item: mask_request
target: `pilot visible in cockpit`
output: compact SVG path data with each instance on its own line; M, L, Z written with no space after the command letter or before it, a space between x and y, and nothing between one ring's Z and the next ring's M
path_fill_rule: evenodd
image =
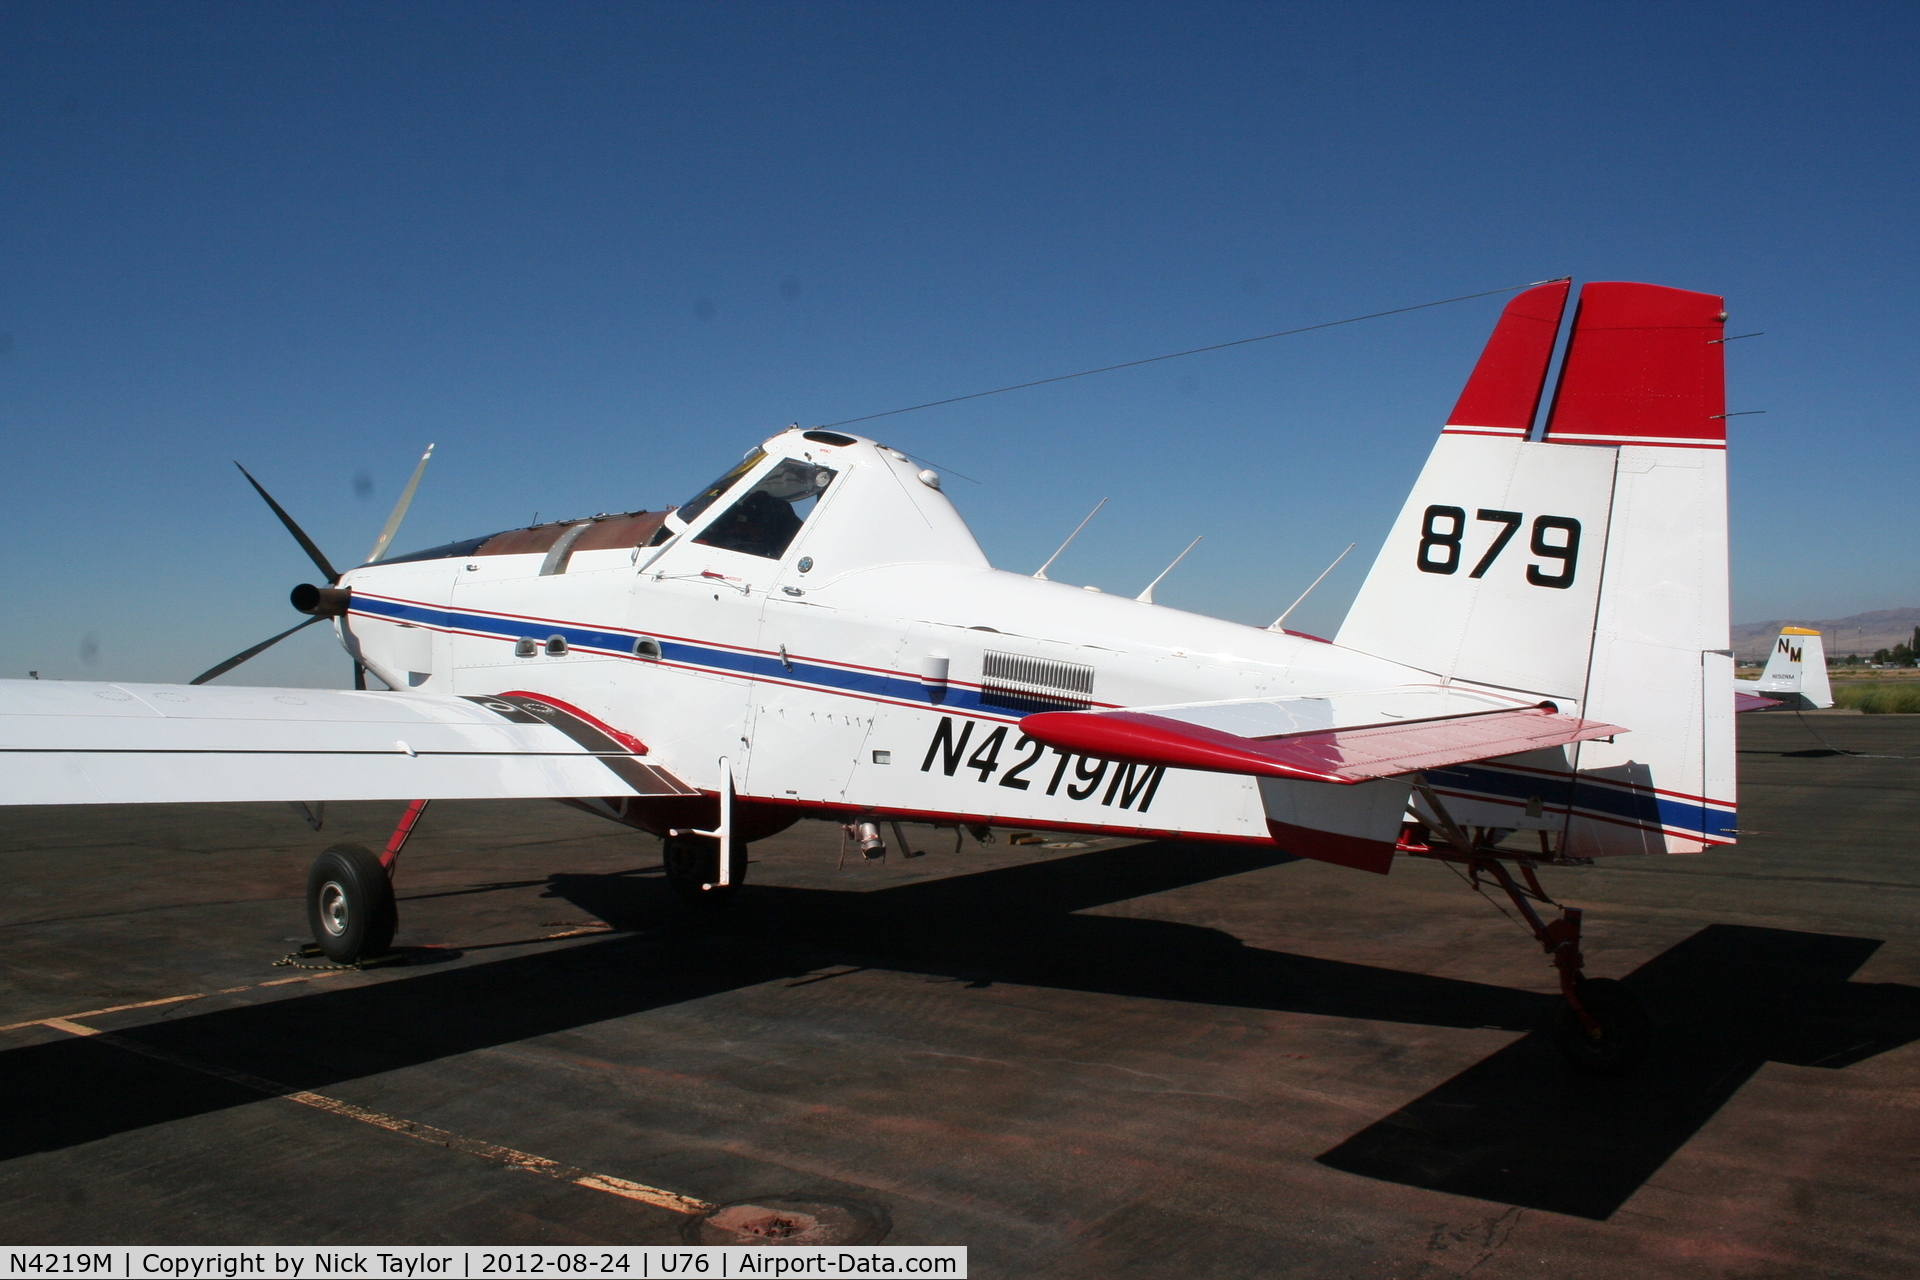
M802 526L802 520L790 504L761 488L746 495L712 524L696 542L756 556L779 559Z
M783 556L836 473L831 469L790 459L781 462L702 532L695 543L777 560ZM687 508L683 519L691 519L705 503L724 489L741 468L737 467ZM751 454L743 465L750 466L757 458Z

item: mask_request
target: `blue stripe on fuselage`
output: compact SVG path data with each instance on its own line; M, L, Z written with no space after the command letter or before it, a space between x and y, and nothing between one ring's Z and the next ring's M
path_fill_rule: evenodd
M1016 721L1024 712L984 704L979 690L961 687L931 688L916 678L812 663L790 656L784 665L778 656L703 645L656 636L665 662L696 666L746 678L805 684L840 694L913 703ZM500 617L355 594L352 607L355 611L390 620L489 635L510 642L526 637L544 641L549 635L563 636L570 648L608 651L630 657L636 633L606 631L576 624Z
M1735 832L1735 812L1731 807L1659 795L1648 789L1560 777L1514 774L1492 767L1470 764L1425 770L1430 782L1454 790L1480 793L1492 798L1525 802L1538 795L1546 805L1590 811L1647 826L1671 828L1729 840Z

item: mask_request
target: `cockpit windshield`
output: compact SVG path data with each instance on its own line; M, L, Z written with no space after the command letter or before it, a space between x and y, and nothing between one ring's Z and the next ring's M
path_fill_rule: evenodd
M789 459L780 463L707 527L696 543L772 559L782 557L823 493L835 477L836 471L810 463Z
M675 516L683 522L690 523L697 519L712 503L722 496L744 475L756 467L767 456L763 449L755 448L717 480L705 488L692 499L674 511Z

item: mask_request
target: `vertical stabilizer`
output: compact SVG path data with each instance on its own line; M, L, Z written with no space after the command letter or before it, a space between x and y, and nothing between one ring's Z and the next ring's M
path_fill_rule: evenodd
M1338 644L1411 665L1435 674L1574 700L1582 693L1613 479L1613 456L1605 451L1546 448L1525 441L1546 375L1569 285L1556 282L1527 290L1508 304L1336 639Z
M1760 677L1755 681L1738 681L1744 691L1779 700L1791 709L1824 709L1834 705L1821 634L1816 630L1790 626L1783 629L1776 640Z
M1554 701L1563 709L1630 729L1615 739L1433 772L1429 779L1462 824L1558 831L1565 856L1690 851L1733 840L1733 674L1729 635L1721 298L1635 283L1592 283L1582 290L1552 407L1539 443L1513 429L1531 413L1527 380L1543 374L1552 345L1536 295L1513 300L1338 634L1337 643L1430 672L1443 681L1471 682Z

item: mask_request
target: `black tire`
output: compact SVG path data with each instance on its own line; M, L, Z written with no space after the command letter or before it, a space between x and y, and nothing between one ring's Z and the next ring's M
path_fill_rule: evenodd
M349 964L388 953L397 925L397 909L389 877L377 856L360 844L338 844L321 853L310 869L307 885L307 912L312 936L325 955L336 963Z
M690 834L670 835L663 840L662 855L666 880L675 893L690 904L709 907L728 901L746 878L745 842L735 840L729 886L717 886L719 866L719 842L717 838Z
M1639 999L1623 983L1609 978L1580 979L1575 990L1588 1015L1599 1025L1599 1037L1592 1036L1570 1005L1562 1001L1556 1012L1551 1034L1557 1048L1571 1066L1584 1073L1605 1076L1624 1076L1634 1071L1646 1058L1652 1046L1652 1025Z

